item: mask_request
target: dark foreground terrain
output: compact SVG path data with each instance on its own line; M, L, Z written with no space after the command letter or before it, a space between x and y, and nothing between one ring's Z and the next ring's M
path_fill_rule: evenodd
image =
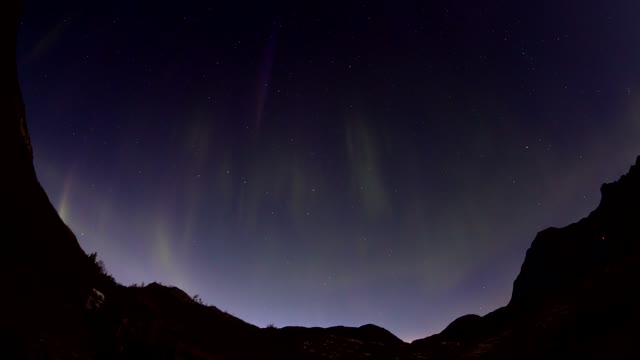
M640 236L640 161L615 183L602 185L602 199L598 208L581 221L561 229L552 228L539 232L528 251L520 273L514 283L513 294L509 304L485 316L468 315L458 318L439 334L407 344L386 330L371 324L359 327L261 329L210 306L199 303L179 289L154 283L144 287L125 287L118 284L79 245L72 231L62 222L36 177L15 64L15 43L20 1L6 0L0 6L0 160L2 201L2 247L0 251L0 307L3 311L1 332L2 358L13 359L412 359L621 359L634 357L635 345L640 338L638 285ZM93 288L99 289L107 299L98 310L90 311L85 307Z

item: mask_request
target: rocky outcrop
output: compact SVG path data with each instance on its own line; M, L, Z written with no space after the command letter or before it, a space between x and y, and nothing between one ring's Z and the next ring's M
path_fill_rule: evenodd
M37 179L32 160L33 156L26 123L25 110L19 86L16 65L16 38L22 2L15 0L6 0L0 6L0 164L2 171L0 187L2 194L2 238L0 256L0 281L3 287L1 305L8 315L3 320L3 340L9 341L6 348L20 354L19 358L42 356L42 344L48 344L47 347L60 349L58 354L82 353L82 328L79 310L84 303L91 275L88 271L89 262L73 234L60 218ZM76 339L74 344L70 338Z
M73 234L60 218L37 179L32 161L33 156L26 123L25 111L19 86L15 60L15 41L20 9L20 2L11 0L3 3L1 36L0 41L1 53L0 80L0 156L3 171L2 182L2 193L4 202L3 225L5 235L3 239L2 265L26 272L32 271L38 272L38 280L55 280L56 287L76 283L80 270L87 270L88 260ZM39 272L42 268L47 271Z
M632 346L640 337L640 330L636 325L640 319L638 307L640 300L635 288L640 271L636 265L640 260L640 224L640 157L627 173L614 183L602 185L602 199L598 207L588 217L564 228L549 228L539 233L528 250L520 273L514 283L512 298L508 305L483 317L469 315L459 318L440 334L413 342L411 347L418 352L444 358L575 358L579 357L598 358L625 357L632 353Z

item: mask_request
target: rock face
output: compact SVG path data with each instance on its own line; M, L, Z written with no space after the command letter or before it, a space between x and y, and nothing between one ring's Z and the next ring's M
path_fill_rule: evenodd
M635 288L640 271L637 265L640 260L640 225L640 156L629 171L616 182L601 186L602 199L597 209L579 222L560 229L551 227L539 233L528 250L520 273L514 283L512 298L508 305L483 317L467 316L458 319L440 334L411 343L415 351L447 358L578 358L624 358L635 352L631 347L640 337L640 330L637 326L640 316L639 308L640 298Z
M635 239L640 229L637 225L640 218L640 156L628 173L612 184L604 184L601 188L602 199L597 209L580 222L561 229L551 228L539 233L528 252L520 273L514 284L513 294L510 304L516 307L538 302L548 296L555 296L565 293L570 293L581 288L585 282L592 281L597 272L607 265L612 265L626 255L630 255L638 250L638 243Z
M0 254L0 282L3 287L1 304L3 309L8 309L4 322L2 340L8 342L5 351L13 351L23 357L27 354L35 356L41 344L61 348L61 353L80 352L81 345L73 344L72 339L82 339L82 326L79 314L90 279L87 257L80 247L74 235L61 220L38 181L33 167L31 146L25 120L25 111L19 86L16 65L16 37L21 7L21 1L7 0L0 5L0 165L2 169L1 184L3 205L2 220L2 250Z

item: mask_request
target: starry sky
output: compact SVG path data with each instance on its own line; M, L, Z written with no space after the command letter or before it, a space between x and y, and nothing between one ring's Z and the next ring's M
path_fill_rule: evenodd
M640 3L636 1L448 1L258 2L113 0L96 2L27 0L19 36L18 62L38 175L52 202L87 252L97 252L115 278L123 284L159 282L176 286L255 325L354 326L375 322L408 341L438 332L457 317L469 313L484 314L508 302L514 280L535 233L549 226L563 226L586 216L599 203L599 186L624 174L640 152Z

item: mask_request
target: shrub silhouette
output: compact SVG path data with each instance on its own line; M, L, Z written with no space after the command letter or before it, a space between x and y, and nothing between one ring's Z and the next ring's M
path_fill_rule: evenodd
M196 304L204 305L204 302L200 296L201 295L195 294L192 298L194 302L198 303Z
M102 260L98 260L97 256L97 252L94 252L90 254L89 253L88 258L90 261L95 278L96 285L103 288L110 288L115 286L116 282L112 275L106 270L106 266Z

